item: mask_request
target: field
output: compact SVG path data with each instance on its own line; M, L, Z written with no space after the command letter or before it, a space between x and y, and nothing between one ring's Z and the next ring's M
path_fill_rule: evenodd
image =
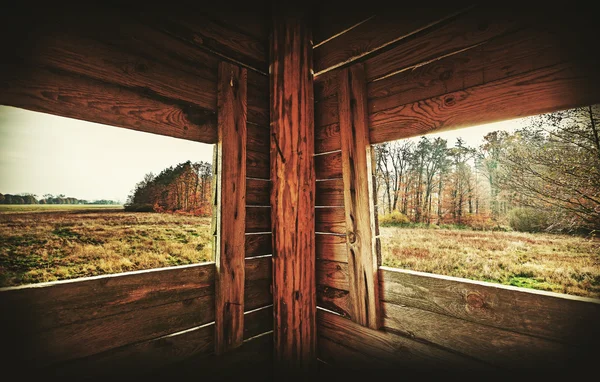
M589 297L600 298L600 239L551 234L438 229L424 228L381 227L382 264L387 266L516 286Z
M145 269L204 262L212 259L210 218L171 214L141 213L123 212L122 207L114 206L81 205L17 206L0 206L0 286L10 286Z

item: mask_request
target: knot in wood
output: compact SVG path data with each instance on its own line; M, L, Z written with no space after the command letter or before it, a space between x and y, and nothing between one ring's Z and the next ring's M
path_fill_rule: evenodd
M447 106L453 106L456 102L456 101L454 96L448 96L444 98L444 104Z
M348 236L348 241L352 244L354 244L356 241L356 234L352 232L350 232L346 235Z
M484 307L485 303L483 296L477 293L469 293L466 297L467 304L472 308L476 308L479 309Z

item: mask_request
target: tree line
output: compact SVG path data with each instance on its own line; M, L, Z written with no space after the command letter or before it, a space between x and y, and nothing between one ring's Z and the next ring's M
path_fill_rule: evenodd
M377 203L380 214L396 213L405 222L435 224L460 224L486 229L508 225L521 230L591 231L600 229L600 141L598 129L600 104L531 117L523 127L512 132L494 131L485 136L482 144L477 147L470 147L459 137L452 147L442 138L431 139L424 135L418 142L406 140L374 145Z
M48 194L43 195L43 198L39 199L37 194L25 193L15 195L9 194L0 194L0 204L71 204L75 205L76 204L116 205L121 204L117 201L104 199L94 200L79 199L72 197L67 197L63 194L56 195Z
M137 183L129 196L125 205L125 211L176 212L187 212L195 215L206 216L211 215L212 177L212 164L203 161L197 162L186 161L162 170L157 176L152 173L146 174L142 180Z

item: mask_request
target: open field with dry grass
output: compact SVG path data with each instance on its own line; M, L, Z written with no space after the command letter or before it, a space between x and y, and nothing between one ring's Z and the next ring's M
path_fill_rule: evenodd
M212 260L210 218L171 214L123 212L122 208L111 206L86 206L68 205L34 206L4 206L0 211L0 286L9 286L90 276L203 262Z
M382 264L386 266L516 286L589 297L600 298L600 239L552 234L439 229L392 227L381 227Z

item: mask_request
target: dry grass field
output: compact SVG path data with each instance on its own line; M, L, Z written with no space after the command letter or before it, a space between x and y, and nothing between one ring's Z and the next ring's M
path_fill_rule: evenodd
M139 213L124 212L114 206L3 206L0 210L0 287L67 279L113 273L203 262L212 260L210 218L173 214Z
M438 274L536 289L581 296L600 298L600 239L552 234L439 229L392 227L381 227L382 264L388 266Z

